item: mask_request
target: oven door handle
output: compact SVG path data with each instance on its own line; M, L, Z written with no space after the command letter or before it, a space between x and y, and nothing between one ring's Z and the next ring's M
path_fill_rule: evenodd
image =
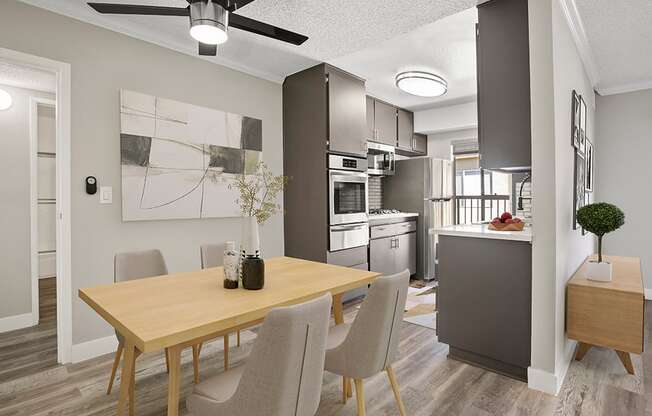
M363 230L367 228L368 226L364 224L362 225L343 225L331 226L331 231L336 232L352 231L359 230Z

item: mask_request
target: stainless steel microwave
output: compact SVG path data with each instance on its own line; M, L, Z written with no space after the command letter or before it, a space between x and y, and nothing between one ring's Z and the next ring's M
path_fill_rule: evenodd
M367 160L368 166L367 173L370 175L379 175L383 176L390 175L394 175L395 171L395 149L393 146L372 142L368 142L368 155Z

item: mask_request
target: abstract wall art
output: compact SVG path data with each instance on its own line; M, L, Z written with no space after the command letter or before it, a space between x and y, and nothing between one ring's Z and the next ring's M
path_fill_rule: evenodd
M253 173L262 157L262 120L193 105L122 89L120 96L122 192L122 215L124 221L209 218L220 217L241 217L240 211L236 201L239 196L237 189L230 186L237 175Z

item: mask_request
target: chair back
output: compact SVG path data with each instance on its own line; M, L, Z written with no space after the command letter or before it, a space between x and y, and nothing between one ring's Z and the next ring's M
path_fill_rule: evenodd
M372 283L370 288L351 327L344 342L338 348L344 348L342 356L345 358L349 373L356 378L362 378L371 377L391 365L395 358L400 338L400 327L403 317L409 283L410 272L406 270L398 274L380 277Z
M225 243L220 243L218 244L205 244L200 246L201 262L201 269L223 266L223 256L225 248Z
M317 411L320 400L325 356L325 352L332 299L330 294L326 294L316 299L302 304L274 309L267 315L246 364L241 380L233 398L238 405L239 415L270 415L313 416Z
M114 282L120 282L134 280L142 278L159 276L168 274L168 270L164 259L161 252L157 249L150 250L119 253L114 256Z

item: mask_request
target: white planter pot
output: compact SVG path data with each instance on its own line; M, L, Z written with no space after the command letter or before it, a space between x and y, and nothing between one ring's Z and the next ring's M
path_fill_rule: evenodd
M612 279L612 264L604 261L600 263L593 261L589 261L587 264L587 278L590 280L605 282L610 282Z
M258 225L256 217L244 217L242 225L242 234L241 251L246 255L260 255L259 225Z

